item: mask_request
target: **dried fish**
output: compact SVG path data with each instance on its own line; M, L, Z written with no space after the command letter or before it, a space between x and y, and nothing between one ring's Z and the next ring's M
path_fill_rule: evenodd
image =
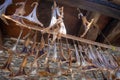
M56 2L54 0L54 5L52 6L52 10L51 21L49 25L49 27L52 27L57 21L57 14L56 10L58 9Z
M57 10L58 8L56 2L54 0L54 5L52 6L52 10L51 21L48 27L43 30L43 32L46 32L47 31L56 25L57 21Z
M16 51L17 46L19 42L23 32L23 29L21 29L20 33L16 42L16 43L12 49L14 51Z
M48 47L47 56L46 56L44 64L47 64L48 62L48 58L50 57L50 53L51 47L49 39L48 40Z
M94 49L96 50L96 53L100 62L102 67L105 67L104 62L102 55L103 54L99 52L98 49Z
M92 63L98 67L101 67L101 65L96 56L95 51L94 53L93 49L91 45L89 45L90 50L89 54L91 59L92 59Z
M30 21L40 25L42 28L43 26L43 25L38 19L36 15L37 8L38 4L39 3L35 2L30 6L36 5L35 6L32 12L27 16L20 16L18 17L24 18Z
M37 31L36 31L33 37L33 43L30 50L30 54L33 55L34 55L36 51L36 47L37 43L36 40L37 42Z
M8 26L8 23L4 17L2 17L2 14L5 14L7 7L12 4L12 0L5 0L5 2L1 5L0 6L0 17Z
M38 45L36 50L36 54L34 60L31 65L31 70L30 74L34 75L37 74L38 66L39 68L38 59L44 54L45 54L43 50L43 49L45 46L45 42L43 37L43 33L42 35L40 45L41 46Z
M8 50L9 56L6 62L6 63L0 68L7 71L11 71L10 65L12 61L13 57L13 51L9 49Z
M18 16L22 16L26 13L25 10L25 6L27 2L27 0L24 2L20 2L16 3L16 5L20 5L20 7L16 9L15 13L11 16L13 19L17 20L23 24L25 24L23 20L24 19ZM18 24L17 23L17 25L18 25Z
M73 41L75 49L76 61L77 59L77 64L79 67L81 63L80 62L80 55L79 55L77 47L74 41Z
M107 79L103 71L102 70L98 70L101 72L102 76L103 79L106 80L107 80Z
M62 43L60 38L60 45L59 43L60 47L59 45L60 51L60 57L61 61L67 61L67 59L64 54L64 52L62 48Z
M60 17L59 15L59 21L61 19L62 22L60 24L60 28L59 33L62 34L67 34L67 33L64 22L63 21L63 6L60 11L57 9L58 15L61 13Z
M25 55L23 60L20 66L19 71L13 76L16 76L27 75L26 71L25 70L25 69L27 62L28 55Z
M68 59L69 65L69 69L71 72L72 64L72 51L69 46L68 39L66 38L67 47L68 53Z
M38 66L39 68L38 59L35 58L33 62L31 64L31 69L30 74L35 75L37 74Z
M64 35L67 34L67 33L64 22L63 21L63 8L62 6L61 10L57 8L58 21L62 22L58 25L58 29L56 29L55 34L57 31L57 35L54 35L53 38L53 42L57 37L60 38L61 38L61 35L64 34Z
M60 76L62 75L61 62L62 64L61 59L58 63L58 71L57 75Z
M111 67L107 58L106 59L106 54L103 54L103 51L102 54L102 55L104 63L103 63L107 69L111 69Z
M27 37L24 44L23 51L22 49L21 53L28 53L29 51L28 47L30 43L30 41L33 37L34 35L34 31L30 31L29 37L28 35Z
M42 35L40 44L40 48L38 49L42 50L45 46L45 41L43 35L42 33Z
M83 19L83 23L86 28L85 27L85 32L80 36L83 37L87 34L88 31L91 27L94 21L94 19L93 19L88 23L89 22L85 22L87 21L85 16L84 18L83 16L82 21ZM87 23L87 27L86 25Z
M118 69L115 74L116 79L119 80L120 78L120 69Z
M109 65L111 69L116 69L118 67L117 62L116 63L114 59L111 55L111 54L108 53L108 59L107 57Z
M51 21L49 27L46 28L42 31L45 32L51 29L52 28L54 28L53 30L54 34L53 33L53 38L52 42L54 42L58 36L59 39L61 36L61 34L66 34L67 33L66 30L65 25L63 21L63 6L60 11L59 7L57 7L57 5L55 1L54 0L54 4L52 8L52 14ZM58 16L58 20L57 18ZM57 25L57 23L58 23L58 24ZM55 27L56 27L57 28L55 28Z
M82 12L81 12L79 8L77 8L78 12L79 12L78 16L79 20L81 16L82 20L82 22L85 27L85 32L80 36L83 37L87 34L88 31L91 27L94 21L94 20L93 18L90 22L86 19L86 15L85 17Z
M80 52L81 62L81 67L83 67L83 68L87 66L88 64L84 57L82 52L80 51L78 52ZM82 50L80 46L78 46L79 48L79 50Z
M57 50L56 41L54 44L54 50L53 57L53 61L55 61L56 62L58 57Z
M94 75L95 80L98 80L96 75L94 71L92 71L93 77Z
M15 14L14 12L13 16L22 16L26 13L25 10L25 6L27 2L27 0L24 1L26 2L20 2L16 3L16 5L20 5L20 7L16 9Z

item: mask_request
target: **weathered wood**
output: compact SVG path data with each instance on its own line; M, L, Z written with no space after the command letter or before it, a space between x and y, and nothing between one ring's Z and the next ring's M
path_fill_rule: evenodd
M116 4L119 4L120 6L120 0L107 0Z
M115 41L119 38L120 32L120 23L119 21L116 27L115 25L115 27L111 32L106 38L107 38L107 41L108 39L110 43L111 43ZM104 42L105 43L107 43L106 39Z
M109 1L105 1L101 0L103 1L99 0L66 0L60 1L62 0L56 0L58 3L71 6L74 7L79 7L79 8L87 10L92 11L98 12L106 15L109 16L116 18L120 20L120 6L118 5L113 4L108 2ZM49 0L52 1L54 0Z
M89 40L81 38L67 34L65 36L64 34L60 36L62 36L62 37L74 40L79 41L84 43L98 46L110 49L113 49L117 51L120 51L120 47L116 47L111 45L108 45L96 42ZM24 27L30 29L36 30L42 32L43 30L43 29L37 26L35 26L25 25L15 20L8 16L4 15L1 15L7 19L11 20L16 23L19 24L19 25ZM55 34L54 33L53 31L47 31L47 33L51 34Z
M95 41L99 33L99 25L97 25L97 21L99 20L100 14L98 13L92 13L92 15L91 15L94 20L94 23L89 30L86 36L86 40L87 39ZM93 33L94 33L94 34L93 35Z

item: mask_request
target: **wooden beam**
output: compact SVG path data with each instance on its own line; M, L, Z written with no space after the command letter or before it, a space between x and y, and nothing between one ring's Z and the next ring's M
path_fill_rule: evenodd
M119 4L120 6L120 0L110 0L108 1L112 2L116 4Z
M109 32L109 35L105 38L111 43L117 39L119 38L120 32L120 20L115 27L114 25L114 30L113 28L110 34ZM107 43L106 39L105 41L104 39L104 43Z
M95 1L91 0L61 0L63 1L59 0L56 0L58 3L70 6L75 7L76 7L87 10L91 11L98 12L107 16L110 16L116 18L120 20L120 6L118 5L113 4L108 2L108 1L94 0ZM51 0L49 1L53 1L55 0Z
M78 37L67 34L65 35L61 35L62 37L74 40L82 42L88 44L94 45L105 48L112 49L117 50L115 51L120 51L120 47L116 47L111 45L108 45L96 42L89 40ZM40 28L41 27L35 26L25 25L16 20L13 19L9 16L7 16L3 14L2 16L7 19L11 20L17 24L19 24L19 25L29 29L36 30L41 32L44 30ZM47 30L47 33L52 34L54 34L54 32L49 30L48 32Z
M91 16L94 20L94 23L95 24L91 25L91 27L85 37L85 38L90 40L95 41L98 35L100 30L99 29L99 25L97 25L98 19L99 21L100 14L98 13L92 13ZM93 33L94 33L94 34L93 35Z

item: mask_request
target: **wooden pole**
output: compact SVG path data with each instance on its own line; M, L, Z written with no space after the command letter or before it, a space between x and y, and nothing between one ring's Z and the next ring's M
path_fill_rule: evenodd
M120 47L116 47L111 45L108 45L96 42L89 40L78 37L67 34L66 35L62 34L61 36L65 38L66 38L78 41L88 44L95 45L101 47L110 49L114 49L116 51L120 51ZM16 23L19 24L19 25L29 29L36 30L42 32L43 30L44 29L37 26L34 26L22 24L22 23L18 21L11 18L10 16L3 15L1 15L7 19L11 20ZM49 31L51 30L48 31L45 33L54 34L53 31Z

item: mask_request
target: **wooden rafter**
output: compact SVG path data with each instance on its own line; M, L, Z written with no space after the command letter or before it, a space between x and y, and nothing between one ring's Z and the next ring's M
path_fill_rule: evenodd
M102 14L116 18L120 20L120 6L118 5L112 4L114 3L110 3L106 1L104 1L104 2L100 0L93 0L95 1L91 0L61 0L63 1L59 0L56 0L58 3L70 6L75 7L76 7L87 10L101 13ZM52 1L54 0L49 0Z

